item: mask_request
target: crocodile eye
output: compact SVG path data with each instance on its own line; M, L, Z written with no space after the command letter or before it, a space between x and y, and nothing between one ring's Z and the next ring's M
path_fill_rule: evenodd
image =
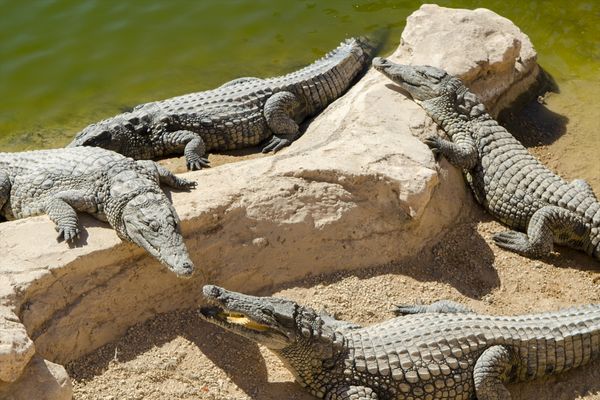
M87 142L90 145L96 146L109 142L112 138L111 134L108 130L104 130L90 138Z
M263 309L262 312L268 316L273 317L275 313L275 312L274 308L270 305L266 305Z
M160 225L156 220L155 222L154 220L149 223L150 228L155 231L158 231L160 227Z

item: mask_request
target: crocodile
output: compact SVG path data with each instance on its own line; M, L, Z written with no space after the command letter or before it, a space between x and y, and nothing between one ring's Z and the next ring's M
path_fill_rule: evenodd
M428 114L445 132L451 140L436 136L426 137L425 142L436 155L443 155L452 165L461 168L476 200L496 218L513 230L501 232L494 235L493 240L498 246L528 257L537 258L545 256L552 252L555 244L565 245L585 252L600 260L600 204L590 185L586 181L578 179L568 182L545 167L515 138L492 118L480 100L457 78L440 69L429 66L413 66L397 64L384 58L375 58L372 63L375 69L387 76L425 110Z
M352 38L343 42L335 49L305 68L282 76L265 79L250 77L238 78L212 90L188 94L164 100L138 105L132 110L90 125L79 132L69 146L94 146L106 148L136 159L154 159L169 155L185 155L187 168L194 170L209 166L207 151L223 151L255 146L266 140L262 152L275 152L288 145L299 136L299 123L319 112L345 92L362 72L367 69L376 47L371 40L364 38Z
M0 215L10 220L45 214L56 224L59 239L73 245L80 233L77 212L85 212L111 225L121 239L133 242L143 248L178 275L190 275L194 269L179 229L179 221L176 211L160 188L159 183L178 189L188 189L194 187L196 183L178 177L152 160L136 161L106 149L87 147L72 148L43 150L9 153L0 153Z
M466 400L476 397L480 400L510 400L511 396L504 383L526 381L569 370L600 358L600 304L575 307L554 312L517 316L492 316L476 314L460 304L449 301L440 301L427 306L399 306L395 312L401 316L367 327L336 319L324 312L316 312L293 301L271 297L255 297L226 290L217 286L206 285L202 291L209 304L199 309L201 317L207 321L259 343L275 353L291 371L298 383L314 396L328 400L431 400L435 399Z

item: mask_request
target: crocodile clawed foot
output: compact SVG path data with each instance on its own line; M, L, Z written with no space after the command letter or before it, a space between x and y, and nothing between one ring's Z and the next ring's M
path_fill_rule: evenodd
M498 233L493 236L494 241L499 247L519 253L524 253L529 246L529 241L528 237L525 233L514 231L507 231Z
M58 234L57 240L59 241L63 240L67 242L68 243L72 243L77 239L79 238L79 234L80 232L78 228L66 227L56 227Z
M395 305L393 311L393 313L397 316L402 316L406 315L422 313L424 307L421 305Z
M197 183L198 182L189 180L182 178L178 178L177 176L177 182L176 180L177 188L180 189L192 189L197 187Z
M199 157L196 159L188 159L186 163L188 170L200 170L203 168L208 168L210 167L210 163L208 159L203 157Z
M437 136L428 136L428 137L423 140L423 141L431 150L438 153L441 147L441 138Z
M280 138L276 136L272 136L272 137L265 147L262 149L262 153L267 153L272 151L275 153L282 149L283 148L290 145L292 141L288 140L290 139Z
M440 137L436 136L430 136L426 138L423 141L430 149L434 155L435 159L438 160L441 154L442 140Z
M413 314L426 313L472 313L473 311L467 307L459 303L449 300L439 300L427 305L420 304L408 305L396 305L393 311L397 316L401 316Z

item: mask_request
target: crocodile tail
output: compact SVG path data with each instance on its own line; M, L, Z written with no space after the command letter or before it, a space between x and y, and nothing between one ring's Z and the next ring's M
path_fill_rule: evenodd
M386 43L388 39L390 31L389 27L383 27L377 29L369 34L350 39L356 41L370 59L374 56L379 53Z
M525 345L520 347L519 354L521 361L521 366L516 371L516 377L518 381L525 381L545 375L560 373L596 360L600 359L600 304L591 304L548 313L523 316L522 321L526 323L521 328L521 336L524 331L526 334L520 340L526 337L527 341ZM527 331L535 331L534 335L528 336Z
M314 63L314 64L325 61L331 58L339 56L340 53L345 53L348 49L348 47L353 48L357 47L361 49L366 59L365 62L373 58L381 49L385 44L389 35L389 28L380 28L369 34L348 38L342 41L339 46L327 53Z

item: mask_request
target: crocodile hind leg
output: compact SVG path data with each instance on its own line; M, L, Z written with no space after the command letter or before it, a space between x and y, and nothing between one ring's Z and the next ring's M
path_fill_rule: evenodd
M413 305L395 305L394 313L399 316L408 314L429 313L473 313L473 311L467 307L459 303L448 300L442 300L426 305L417 304Z
M177 130L179 131L166 132L163 137L164 142L170 144L170 147L174 149L179 149L184 146L184 155L186 159L186 165L189 170L199 170L210 166L209 161L206 157L206 146L201 136L194 132L186 130Z
M480 355L475 364L473 374L474 387L477 400L511 400L511 395L503 383L510 380L510 377L516 368L516 358L511 350L505 346L497 345L488 348Z
M138 160L137 163L139 165L150 173L156 180L159 183L175 189L188 189L195 188L197 184L195 181L191 181L177 176L163 166L151 160Z
M371 388L363 386L355 386L345 386L338 388L334 389L328 393L325 397L326 400L378 400L378 396Z
M554 243L562 244L591 253L590 234L590 229L579 216L564 208L553 206L544 206L535 212L528 224L527 234L515 231L502 232L494 235L493 240L500 247L513 251L522 255L535 258L545 256L553 250Z
M299 111L301 104L297 97L293 93L284 91L285 92L279 92L271 96L266 102L264 108L264 115L268 125L273 133L273 135L262 150L263 154L271 151L276 152L286 146L290 145L296 138L299 132L299 127L294 118L293 118ZM288 138L278 137L282 135L290 137Z

